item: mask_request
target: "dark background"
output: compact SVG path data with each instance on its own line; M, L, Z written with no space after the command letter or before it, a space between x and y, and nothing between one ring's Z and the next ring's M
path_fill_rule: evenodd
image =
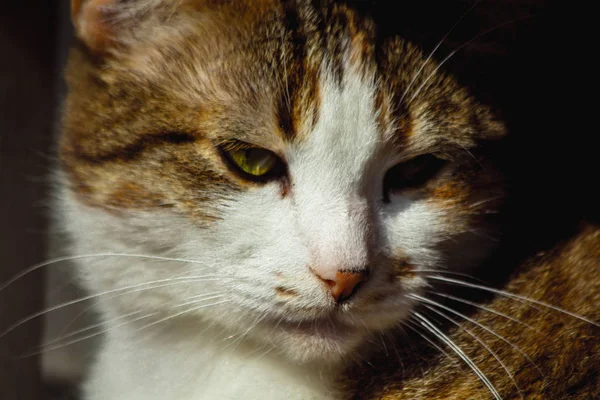
M65 11L69 1L55 1L3 2L0 17L0 285L20 271L46 259L46 241L48 193L47 179L54 160L55 131L61 86L60 72L64 58L64 46L60 45L64 38ZM42 323L38 317L0 339L0 400L44 399L49 390L42 389L38 357L19 357L33 349L40 339ZM43 289L44 269L16 281L0 293L0 332L27 316L40 311L43 307Z
M509 170L514 177L513 186L521 193L523 202L523 230L555 232L584 218L598 218L596 186L598 182L597 152L594 145L598 130L594 122L595 76L587 66L594 47L588 44L590 37L580 30L586 26L581 17L587 10L537 0L517 1L487 1L480 3L441 47L435 58L440 60L465 41L492 27L515 21L490 32L455 55L447 66L481 98L493 104L506 118L511 129L509 144ZM61 76L68 36L68 1L4 2L0 20L0 286L19 271L46 259L46 241L48 193L47 178L54 162L55 129L63 90ZM388 21L388 29L395 30L426 48L432 48L473 1L375 1L375 6L370 2L348 0L352 4ZM0 400L46 399L49 389L42 387L37 357L16 358L34 348L40 339L41 321L36 318L0 340ZM0 333L22 318L42 310L44 269L19 280L0 293ZM390 13L390 3L403 10L399 13Z

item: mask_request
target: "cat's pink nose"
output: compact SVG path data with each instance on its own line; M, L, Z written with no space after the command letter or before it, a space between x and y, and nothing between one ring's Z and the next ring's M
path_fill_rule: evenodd
M368 279L368 270L365 269L357 272L340 270L336 272L334 279L328 279L320 275L317 271L313 271L317 277L323 281L328 287L335 301L339 303L347 299L353 295L360 284Z

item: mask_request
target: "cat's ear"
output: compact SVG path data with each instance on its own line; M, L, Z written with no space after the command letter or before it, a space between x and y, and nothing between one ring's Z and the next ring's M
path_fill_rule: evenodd
M115 8L119 0L71 0L71 14L73 23L77 37L84 42L90 50L96 53L102 53L116 40L118 27L117 22L114 18L115 14Z
M134 28L139 25L150 16L154 15L163 9L172 13L182 1L150 0L71 0L71 15L77 37L92 51L96 53L104 53L117 43L126 41L127 36L132 33Z

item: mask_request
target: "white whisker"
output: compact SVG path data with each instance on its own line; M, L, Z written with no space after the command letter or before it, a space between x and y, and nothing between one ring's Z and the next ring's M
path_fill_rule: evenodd
M416 311L414 315L421 320L421 325L427 329L447 345L467 364L490 391L497 400L502 400L502 398L495 387L477 366L463 351L463 350L446 335L434 325L426 318Z
M509 345L514 349L530 363L535 367L540 375L545 379L545 376L540 369L527 354L526 354L517 346L511 342L488 327L472 319L467 316L452 309L432 300L416 295L409 295L412 297L414 296L414 299L418 301L423 302L436 306L452 313L476 325L503 341Z
M436 292L428 292L434 295L446 298L462 303L467 304L472 306L502 317L519 324L524 326L538 333L542 333L532 326L526 323L509 316L503 313L476 303L457 297L450 295L440 293Z
M167 282L178 281L181 283L216 280L216 279L203 279L206 277L211 277L215 275L206 275L204 276L195 276L176 278L168 278L160 280L146 282L139 284L113 289L99 294L90 295L47 308L39 312L35 313L16 322L0 334L0 339L15 329L28 322L43 315L66 307L84 302L105 295L126 291L126 294L131 293L129 290L138 288L142 286L150 285ZM154 286L149 289L155 288Z
M69 333L48 341L38 346L41 349L47 349L51 350L54 348L50 347L55 344L63 341L72 337L77 336L88 331L106 326L111 325L115 322L128 318L141 313L143 311L139 310L111 319L106 320ZM153 316L156 313L152 313ZM147 316L151 314L146 314Z
M386 357L389 357L389 355L387 347L385 343L385 340L381 332L382 331L378 331L378 335L381 341L381 343L384 349Z
M437 276L429 276L429 278L445 282L464 286L486 291L507 297L517 299L529 303L542 306L555 311L559 312L600 328L600 323L596 322L585 317L566 310L538 300L532 299L512 293L489 287L466 282L454 279Z
M442 44L454 30L462 21L482 0L477 0L468 10L463 13L459 19L455 22L444 36L440 40L422 63L420 67L415 74L405 89L403 93L398 102L398 104L401 104L410 89L420 75L422 71L427 63L437 51Z
M103 320L103 321L87 327L71 332L65 335L51 340L39 346L40 347L46 347L55 343L57 343L69 338L99 327L111 325L112 323L120 320L125 319L137 314L139 314L143 311L138 310L131 313L114 318L110 320ZM204 300L204 299L209 300L215 298L210 296L220 295L219 292L210 293L191 297L187 300L191 299ZM190 304L186 302L182 305L175 306L173 307L178 307Z
M96 306L105 301L118 297L127 295L132 293L139 292L147 290L153 290L159 288L166 287L181 283L182 282L177 282L173 283L167 283L163 285L159 285L153 286L146 288L142 288L106 297L92 304L84 309L74 318L67 324L63 328L59 335L64 334L69 327L73 324L83 315L90 310L95 308ZM183 273L170 279L178 278L179 279L187 277L185 273ZM217 277L217 275L214 276Z
M410 320L406 322L411 322L415 325L413 328L413 326L409 324L403 323L403 325L410 329L418 335L434 348L449 359L450 360L456 365L458 365L458 361L454 358L450 356L450 355L434 342L422 333L418 331L417 330L418 325Z
M258 354L255 358L257 360L263 357L264 357L274 350L277 347L273 346L264 346L267 347L267 350L262 352L263 353Z
M41 268L62 262L101 257L113 257L146 259L164 261L169 261L199 264L205 264L194 260L163 257L138 254L114 253L97 253L95 254L88 254L69 256L59 257L43 262L36 264L29 268L15 275L0 286L0 293L16 281L33 272Z
M137 329L136 332L140 331L175 318L176 318L185 314L209 307L210 307L226 303L232 301L229 299L225 300L192 308L175 314L161 319L159 320L143 326ZM186 303L179 306L189 305L191 303ZM190 302L193 303L197 303L200 301ZM216 297L223 297L223 295L219 295L221 296ZM202 300L208 300L207 298Z
M433 312L441 316L449 321L472 337L495 358L504 370L509 378L513 383L517 390L521 398L524 399L522 392L520 388L516 382L513 375L504 363L494 351L481 339L467 328L461 326L457 321L438 310L428 305L423 305L428 309Z
M404 329L402 324L398 325L397 325L401 330L402 333L406 339L413 351L413 354L417 354L422 361L422 358L419 353L417 349L412 342L412 341L409 336ZM425 379L425 374L423 369L421 363L417 363L421 372L423 379Z
M409 100L408 103L409 104L414 100L429 81L448 60L465 47L485 35L506 25L508 25L527 18L529 17L524 17L522 18L514 19L501 24L497 25L482 32L471 39L465 42L448 54L434 69L426 78L413 95Z
M472 203L467 207L471 208L474 208L486 203L502 199L503 198L499 196L497 197L493 197L482 200Z
M263 314L258 316L256 320L252 323L252 325L243 332L242 333L237 335L237 338L232 341L222 349L226 349L231 346L235 344L233 350L235 350L246 336L265 318L269 315L267 313L263 313Z
M41 349L34 352L28 353L20 357L24 358L33 356L47 352L50 352L56 350L87 340L101 335L111 330L124 326L128 324L134 323L143 319L149 318L158 314L158 312L153 312L136 318L125 322L120 324L101 331L90 334L70 341L46 348Z
M416 269L415 272L418 273L429 273L433 272L443 274L458 276L460 276L484 283L482 280L468 274L449 271L445 270L437 269Z
M32 353L29 353L21 357L27 357L32 356L46 352L48 352L62 348L102 335L114 329L146 319L160 314L160 311L155 311L117 325L115 326L111 326L106 329L63 343L48 348L44 348ZM172 307L172 309L178 308L192 304L200 303L199 299L196 301L183 303ZM211 300L215 298L223 297L223 294L212 298L201 299L204 300ZM141 329L154 325L153 323L140 328ZM198 308L194 308L190 310L185 311L193 311ZM174 317L184 313L180 313L171 317ZM163 320L160 320L155 323L163 322ZM170 317L163 319L166 320L170 318Z

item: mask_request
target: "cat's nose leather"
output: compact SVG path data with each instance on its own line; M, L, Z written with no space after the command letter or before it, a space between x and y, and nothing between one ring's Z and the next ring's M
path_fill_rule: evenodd
M358 272L352 271L345 271L343 270L337 271L333 279L327 279L323 277L317 272L314 274L327 285L335 301L339 303L351 297L355 292L359 284L367 280L368 278L368 270L364 269Z

